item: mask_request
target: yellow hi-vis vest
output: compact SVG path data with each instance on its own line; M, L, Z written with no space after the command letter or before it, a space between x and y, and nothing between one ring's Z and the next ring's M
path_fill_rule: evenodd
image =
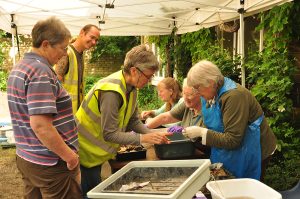
M118 121L118 125L119 131L125 131L129 121L135 110L137 105L137 92L135 89L129 93L129 98L127 101L126 94L126 83L122 71L118 71L105 78L98 81L88 93L85 97L82 103L75 116L78 127L79 147L80 164L88 168L100 165L106 161L115 157L117 151L120 145L116 143L106 142L103 137L103 134L100 122L101 118L101 113L99 112L98 101L98 95L100 91L113 91L117 92L122 96L123 102L122 106L119 109Z
M62 83L63 87L66 89L70 96L72 100L72 104L73 114L75 115L79 106L83 99L83 94L84 88L83 79L80 86L79 83L78 79L79 75L78 66L76 55L73 49L69 45L68 50L68 58L69 64L68 62L69 68L67 73L64 77L64 81ZM56 65L53 67L57 67ZM79 89L78 87L79 85ZM79 92L80 90L80 94Z

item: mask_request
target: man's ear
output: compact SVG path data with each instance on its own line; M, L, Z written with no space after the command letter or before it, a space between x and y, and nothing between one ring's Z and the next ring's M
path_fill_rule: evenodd
M50 46L50 44L48 40L43 40L41 44L42 49L43 48L46 48Z

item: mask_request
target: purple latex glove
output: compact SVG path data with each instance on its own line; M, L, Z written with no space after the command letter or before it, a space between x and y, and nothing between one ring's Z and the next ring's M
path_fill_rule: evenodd
M181 133L182 132L184 128L181 126L173 126L169 128L168 128L167 132L177 133Z

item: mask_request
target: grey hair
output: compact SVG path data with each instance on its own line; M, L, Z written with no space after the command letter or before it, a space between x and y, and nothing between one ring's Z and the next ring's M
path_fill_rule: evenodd
M211 81L215 83L217 87L218 86L222 84L224 80L224 76L222 74L220 70L216 65L209 61L205 60L201 60L192 67L189 71L187 77L187 85L196 88L203 87L207 87L209 86Z
M125 58L124 63L123 69L125 73L129 73L131 67L136 67L140 69L142 71L147 69L151 70L156 71L159 69L159 65L160 65L157 59L152 51L149 47L148 45L141 45L133 47L129 52L128 51Z
M50 17L50 18L43 20L38 21L34 26L31 33L33 47L38 48L40 47L43 41L48 40L51 45L55 45L56 44L61 43L65 40L71 38L71 34L69 30L66 27L63 22L55 17Z

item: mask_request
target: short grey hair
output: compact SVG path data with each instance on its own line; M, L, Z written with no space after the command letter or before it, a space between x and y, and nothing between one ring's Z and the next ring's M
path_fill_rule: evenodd
M71 34L69 30L66 27L63 22L55 17L50 17L50 18L43 20L38 21L34 26L31 33L33 47L38 48L40 47L43 41L48 40L51 45L55 45L56 44L61 43L67 39L71 39Z
M220 70L216 65L211 62L206 60L202 60L195 64L189 71L187 77L187 85L196 88L203 87L207 87L210 85L210 81L212 81L218 85L222 84L224 80L224 76L222 74Z
M156 71L158 70L160 65L157 59L152 51L149 47L148 45L140 45L134 47L128 52L127 53L125 58L124 63L123 69L125 73L129 73L131 67L135 67L140 69L142 71L147 69L151 70Z

